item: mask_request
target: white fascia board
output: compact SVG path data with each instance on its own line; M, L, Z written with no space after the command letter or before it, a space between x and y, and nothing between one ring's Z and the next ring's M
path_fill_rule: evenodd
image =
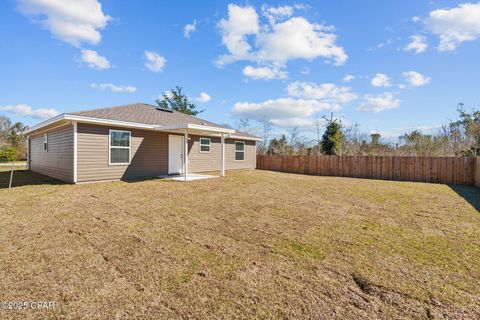
M32 132L40 129L47 126L63 120L70 121L75 121L81 123L89 123L103 125L108 125L122 127L134 128L154 130L158 126L146 124L131 122L115 120L89 117L74 115L65 114L61 114L57 116L46 121L40 123L26 130L23 134L28 134Z
M122 127L134 128L163 131L183 129L190 129L222 134L230 134L225 138L232 138L261 141L262 139L254 137L234 136L235 130L231 129L194 124L186 124L166 126L155 125L140 123L116 120L98 118L66 114L61 114L57 116L33 126L23 133L27 134L60 121L75 121L81 123L89 123L101 125L106 125Z
M231 134L235 133L235 130L226 128L215 127L202 125L192 124L188 124L188 129L193 129L209 131L221 133L226 133Z
M237 135L230 135L232 136L226 138L230 139L234 139L233 138L241 140L247 140L260 141L264 140L261 138L253 137L249 137Z
M224 128L209 126L193 124L186 123L186 124L175 125L163 126L156 126L156 130L163 131L171 130L186 129L198 130L216 133L222 133L231 134L235 132L235 130L226 128Z
M153 130L157 127L155 125L140 123L124 121L117 120L105 119L89 117L74 115L70 115L66 114L65 120L77 121L84 123L90 123L103 125L107 125L123 127L133 128L148 129Z
M27 134L28 134L32 132L54 123L61 121L65 119L66 114L61 114L52 118L42 122L29 128L22 133Z

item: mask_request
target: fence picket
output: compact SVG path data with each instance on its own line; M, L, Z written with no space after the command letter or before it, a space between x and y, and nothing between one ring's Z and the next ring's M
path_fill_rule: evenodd
M461 157L412 157L390 156L328 156L324 155L316 156L285 156L257 155L257 169L312 175L352 177L389 180L412 181L453 184L463 184L480 186L480 157L475 158Z

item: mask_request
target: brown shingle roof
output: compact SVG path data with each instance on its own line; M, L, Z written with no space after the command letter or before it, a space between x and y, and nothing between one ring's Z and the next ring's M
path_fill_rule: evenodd
M69 113L69 114L74 115L97 118L122 121L164 126L173 125L191 124L204 125L221 128L225 128L225 127L209 121L201 119L200 118L175 111L172 112L159 110L155 106L138 102L137 104L124 105L120 106L105 108ZM235 135L247 137L254 137L254 136L241 132L237 131Z

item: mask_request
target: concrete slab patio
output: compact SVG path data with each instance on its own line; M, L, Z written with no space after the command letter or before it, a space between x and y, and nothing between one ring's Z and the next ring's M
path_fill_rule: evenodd
M185 175L181 174L182 175L175 175L161 176L161 178L163 178L176 181L193 181L198 180L215 178L219 178L219 176L203 174L199 174L191 173L189 174L188 174L186 179L185 180Z

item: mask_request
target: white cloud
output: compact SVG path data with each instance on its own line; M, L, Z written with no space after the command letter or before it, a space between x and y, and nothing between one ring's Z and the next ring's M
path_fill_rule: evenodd
M164 68L167 61L164 57L155 52L146 50L144 53L147 60L145 64L145 66L150 70L154 72L162 72Z
M338 65L344 64L348 57L343 48L336 45L336 36L332 27L320 24L312 23L302 17L290 17L293 13L292 7L287 6L278 8L264 7L263 14L267 15L268 23L262 24L256 11L252 6L241 7L230 3L228 9L228 18L220 21L219 25L222 35L222 42L229 52L217 58L216 64L221 67L229 63L243 60L283 67L289 60L300 59L312 60L321 57L333 62ZM254 44L254 49L251 44Z
M243 74L248 77L256 80L261 79L267 80L278 79L286 79L288 75L289 74L285 71L277 67L260 67L246 66L243 70Z
M90 84L91 88L97 89L102 91L109 90L112 92L117 93L133 93L137 91L137 88L133 86L116 85L111 83L103 83L99 84L94 83Z
M0 110L3 111L9 112L18 116L25 117L29 117L37 119L45 119L53 117L59 114L59 112L52 108L42 108L34 109L30 106L25 104L18 104L16 105L12 105L0 106Z
M274 24L279 20L280 20L291 17L293 14L293 7L286 5L287 6L271 7L263 4L262 9L262 14L268 19L269 23L273 25Z
M319 57L323 57L327 59L333 60L335 65L341 65L345 63L348 57L343 48L335 45L336 35L331 32L332 28L327 26L311 23L302 17L294 17L284 22L278 23L272 26L272 32L263 32L258 35L256 41L259 47L257 54L257 58L261 61L269 61L280 64L285 64L288 60L301 59L312 60Z
M271 119L270 122L275 126L281 127L284 128L292 128L296 127L300 128L311 129L315 127L315 119L313 118L309 118L291 117L293 118L283 119Z
M196 98L194 99L202 103L205 103L210 101L211 100L211 96L208 94L204 92L201 92L199 96Z
M191 33L195 32L196 31L196 27L197 21L195 20L190 24L186 24L184 27L184 37L188 39L189 38L190 38Z
M462 42L477 40L480 36L480 3L464 3L454 8L448 9L440 9L432 11L426 19L425 22L427 27L431 32L439 37L440 41L438 49L441 51L451 51L456 49Z
M414 35L410 37L411 42L404 48L404 51L413 51L417 54L424 52L427 48L428 46L426 42L426 37L422 35Z
M420 73L413 71L409 71L407 72L403 72L403 75L407 82L411 85L417 87L425 85L429 83L431 79L431 78L424 75Z
M96 51L83 49L82 51L81 49L81 56L80 60L86 63L88 67L93 69L102 70L108 69L112 66L110 66L110 62L104 57L98 54Z
M234 116L241 118L247 118L255 120L259 120L268 119L274 124L281 126L294 126L300 123L311 123L312 120L308 118L319 111L328 110L337 111L339 110L339 106L311 99L279 98L277 99L273 99L258 103L239 102L235 103L231 111Z
M222 34L222 42L226 47L230 54L220 56L217 61L217 66L222 66L228 63L240 60L248 60L252 59L251 48L247 40L247 35L258 34L260 29L258 20L258 16L255 9L251 6L241 7L234 4L228 4L228 19L223 19L218 23Z
M377 73L373 79L372 77L371 84L374 87L389 87L391 86L390 79L387 75L381 73Z
M355 76L348 74L344 76L342 80L342 82L347 83L351 82L351 81L355 80Z
M368 95L364 96L364 101L357 109L357 111L366 112L372 112L376 113L392 109L399 107L400 101L394 97L392 93L386 92L376 96Z
M22 14L39 22L43 27L51 32L53 36L65 42L77 47L83 43L98 44L101 40L101 35L98 30L103 29L111 18L103 13L101 4L96 0L84 0L80 1L76 0L19 0L19 9Z
M324 102L336 105L344 104L352 101L356 99L357 95L352 92L350 87L339 87L332 83L328 83L318 84L307 82L298 82L298 81L289 84L287 88L288 94L293 97L308 99L313 99L320 100Z
M292 82L287 87L287 92L290 97L272 99L257 103L239 102L234 105L231 111L234 116L241 118L247 118L260 121L264 119L268 119L273 124L280 127L312 127L314 123L313 115L322 111L340 111L343 104L350 102L357 98L355 94L351 92L351 88L345 87L338 87L334 84L329 83L319 84L304 82Z

